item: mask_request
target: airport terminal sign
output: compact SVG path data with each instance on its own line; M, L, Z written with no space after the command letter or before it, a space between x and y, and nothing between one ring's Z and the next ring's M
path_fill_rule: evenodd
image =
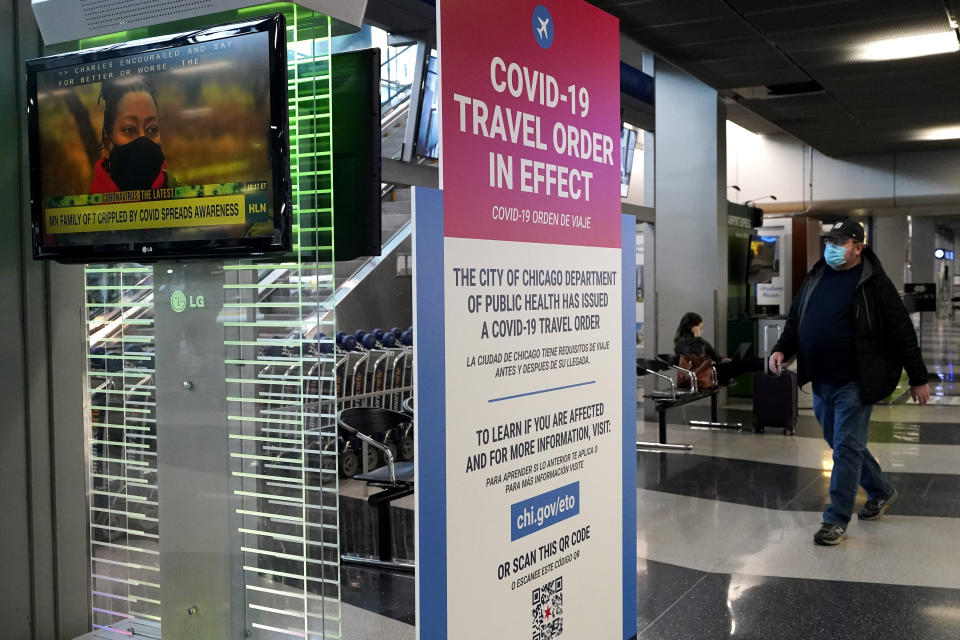
M418 355L418 413L426 393L444 391L442 415L418 414L419 632L420 639L620 639L636 636L635 600L625 617L623 582L636 580L633 566L625 564L624 494L635 500L635 486L625 487L622 369L622 292L619 141L619 44L617 19L580 0L496 0L488 2L442 0L438 3L441 84L442 292L443 376L438 389L424 389L429 361ZM442 465L430 466L420 431L431 418L443 421ZM439 273L425 274L421 252L417 287L423 289ZM425 545L430 527L443 527L442 544ZM441 309L426 310L418 292L418 316ZM443 553L442 562L432 562L426 555Z

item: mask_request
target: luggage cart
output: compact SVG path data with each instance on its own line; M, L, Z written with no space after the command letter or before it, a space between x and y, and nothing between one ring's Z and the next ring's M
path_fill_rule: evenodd
M363 353L349 352L337 363L338 410L361 407L388 408L396 407L401 410L404 401L412 396L412 347L398 347L371 350ZM386 463L386 455L378 455L374 448L361 439L349 438L341 447L340 473L342 477L351 477L360 473L368 473ZM413 426L411 421L384 432L377 442L384 445L393 458L402 461L411 461L414 453Z

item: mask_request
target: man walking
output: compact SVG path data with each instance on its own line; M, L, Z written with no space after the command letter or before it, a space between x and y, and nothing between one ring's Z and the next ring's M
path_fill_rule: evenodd
M785 360L798 357L798 383L812 382L814 412L833 451L833 468L830 481L830 505L824 512L822 525L813 538L817 545L837 545L845 539L859 484L863 486L869 499L858 515L859 520L878 520L898 496L896 489L885 479L879 465L867 448L868 426L873 404L889 395L898 384L902 369L906 369L913 399L922 405L930 398L926 371L911 320L893 284L884 272L876 254L864 244L864 228L851 220L835 224L826 235L824 257L810 271L794 300L784 330L769 359L770 370L778 375Z

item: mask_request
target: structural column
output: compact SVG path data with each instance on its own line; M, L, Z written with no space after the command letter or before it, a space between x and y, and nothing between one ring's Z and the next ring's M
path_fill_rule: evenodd
M911 225L910 244L910 257L909 272L905 281L919 283L935 281L935 263L934 253L936 246L936 231L934 219L928 218L913 216Z
M875 218L873 228L875 237L871 240L872 248L879 258L887 274L898 290L902 291L905 280L908 246L908 225L905 217L897 216Z
M85 358L82 346L85 321L82 269L32 261L30 214L29 162L26 153L27 128L24 60L42 55L43 47L29 0L0 0L0 116L6 127L0 142L0 187L6 205L0 213L5 233L0 238L0 322L5 332L0 344L0 406L4 407L0 428L0 511L4 519L0 529L0 616L3 638L71 638L89 629L89 567L86 510L85 469L82 389Z
M704 336L721 351L725 350L727 281L727 247L725 186L725 117L715 90L668 64L658 61L655 78L657 109L655 150L656 216L656 282L657 344L659 353L672 352L674 333L681 317L686 311L695 311L704 318Z

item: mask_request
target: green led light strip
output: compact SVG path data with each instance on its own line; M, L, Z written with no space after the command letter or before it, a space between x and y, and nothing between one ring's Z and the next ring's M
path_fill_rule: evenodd
M296 621L283 631L309 637L340 638L339 553L318 555L317 549L338 549L336 474L317 472L321 466L336 466L335 394L332 389L334 356L315 353L315 334L335 325L319 319L333 308L332 192L328 187L332 170L329 57L329 18L292 5L278 5L287 18L288 64L288 97L292 200L292 258L260 264L244 261L226 266L225 305L232 315L224 322L227 375L226 380L234 494L240 501L242 551L248 555L245 574L248 627L272 631L278 614ZM299 600L297 606L283 607L276 602L276 595ZM275 590L262 587L262 575L274 576ZM310 593L310 584L327 584L321 595ZM314 520L321 511L330 527L318 527ZM325 411L315 409L323 401Z

